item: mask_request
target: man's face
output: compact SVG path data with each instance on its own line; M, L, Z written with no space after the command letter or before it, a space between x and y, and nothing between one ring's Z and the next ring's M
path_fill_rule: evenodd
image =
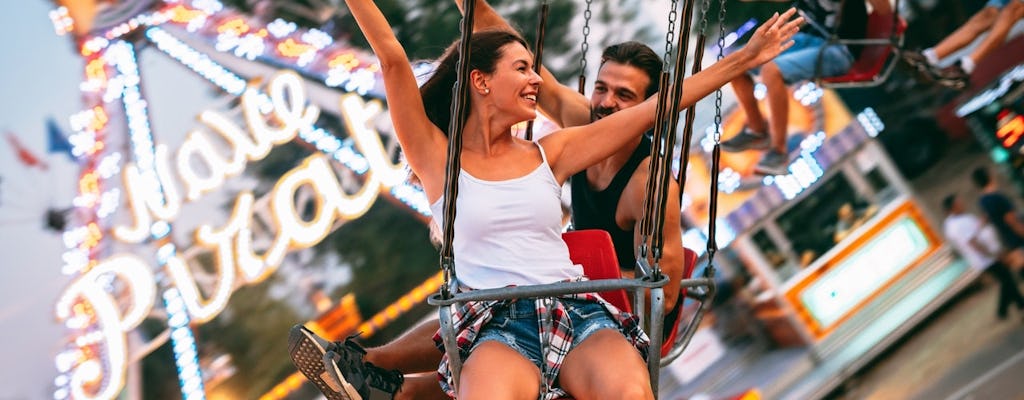
M638 104L644 101L646 90L651 83L650 79L642 69L612 61L607 61L601 67L598 73L591 96L591 105L594 120L599 119L618 111Z

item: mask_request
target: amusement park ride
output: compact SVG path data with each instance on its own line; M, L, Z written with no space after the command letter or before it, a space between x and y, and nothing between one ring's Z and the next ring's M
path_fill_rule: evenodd
M112 399L123 395L130 366L165 341L171 341L184 399L205 399L204 379L191 326L217 318L237 288L261 282L277 270L289 252L312 247L345 222L358 218L380 197L396 200L425 222L430 211L421 189L406 182L407 174L386 118L379 69L374 57L315 29L303 29L282 19L265 22L227 8L216 0L63 1L50 15L59 32L71 35L83 60L82 111L70 116L72 151L81 166L78 188L63 234L66 249L62 271L73 279L56 304L57 317L66 325L69 339L55 357L59 373L55 399ZM946 253L897 174L871 140L882 125L868 112L852 117L822 88L812 85L799 90L797 100L826 110L842 109L837 120L814 119L787 176L749 178L741 174L743 160L735 157L720 159L716 141L742 123L718 112L710 130L693 139L693 109L687 113L682 143L675 145L677 118L666 124L664 155L681 148L682 168L674 164L676 158L662 156L660 174L682 169L679 179L697 180L685 190L690 226L708 248L691 253L688 272L702 259L704 276L687 280L691 298L703 301L713 295L714 252L732 242L753 273L769 283L762 297L768 321L784 340L811 347L822 358L854 337L902 293L890 289L903 277L926 280L935 271L907 272ZM175 149L155 137L150 126L150 103L143 97L137 53L142 46L160 52L239 101L239 114L208 110L196 116L202 127L189 133ZM787 212L838 175L853 182L851 190L890 201L875 220L834 250L820 249L818 260L791 272L796 244L785 239ZM317 151L282 176L264 196L240 191L225 222L198 226L192 243L180 244L172 238L184 205L198 201L240 175L247 164L265 158L273 146L296 140ZM353 331L372 332L414 303L422 303L432 293L431 303L444 306L466 299L447 292L448 274L438 273L367 323L345 318L353 306L350 298L315 321L325 335L334 338ZM829 283L850 278L850 265L862 266L881 247L875 240L887 234L919 244L920 253L889 268L838 303L821 295L835 288ZM852 76L833 79L834 83L869 84L887 69L905 23L878 20L881 44ZM166 330L148 343L130 346L127 335L153 314L166 314ZM695 323L670 333L666 359L677 358L696 328ZM278 399L302 384L297 372L264 397ZM689 2L677 52L685 57L694 1ZM691 144L712 173L686 170ZM204 271L193 259L197 248L214 255L213 271ZM338 117L345 132L328 131L319 122L324 112ZM616 279L568 290L610 290L624 287ZM657 265L650 280L625 283L629 289L657 288ZM767 256L772 245L785 256L781 265ZM660 352L650 366L653 384L657 385ZM307 198L316 211L311 214L296 198ZM676 78L684 74L682 58L674 63ZM706 17L696 51L702 55ZM857 178L858 168L874 174L872 179ZM649 321L657 328L663 316L653 315ZM721 192L724 217L716 217Z

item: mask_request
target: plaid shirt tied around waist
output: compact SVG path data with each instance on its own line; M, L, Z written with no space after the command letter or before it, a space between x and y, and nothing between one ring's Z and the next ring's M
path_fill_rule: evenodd
M602 305L619 325L620 329L627 339L640 353L646 361L649 348L649 339L639 324L639 320L636 316L620 310L593 293L582 293L550 298L539 298L534 300L537 313L543 361L542 376L542 393L538 398L544 400L557 399L568 395L564 390L554 385L562 364L573 343L574 328L561 299L573 299L596 302ZM510 304L513 300L469 302L462 305L453 312L453 322L460 357L464 360L468 357L479 333L486 324L492 319L494 314ZM449 369L449 360L446 352L438 368L438 375L442 389L451 397L455 397L453 377ZM435 345L444 353L440 330L434 336ZM581 277L572 280L577 281L586 279Z

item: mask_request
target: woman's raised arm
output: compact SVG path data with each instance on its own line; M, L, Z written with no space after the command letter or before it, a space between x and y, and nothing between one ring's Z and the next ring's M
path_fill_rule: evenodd
M431 123L427 116L415 77L406 53L394 34L392 28L373 0L345 0L358 25L378 58L383 76L388 107L396 134L406 159L413 171L421 181L428 197L432 199L439 197L443 186L447 140L443 132Z

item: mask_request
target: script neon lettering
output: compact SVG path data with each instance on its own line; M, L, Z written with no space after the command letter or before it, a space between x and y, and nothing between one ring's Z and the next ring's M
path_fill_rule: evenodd
M214 287L201 286L195 274L189 255L175 252L162 261L171 285L179 290L186 309L194 322L201 323L216 317L225 308L232 292L240 285L262 281L280 265L288 251L312 247L342 223L363 216L380 194L406 179L403 163L393 163L372 122L384 112L379 101L365 102L354 94L341 96L339 109L355 145L371 167L360 178L338 173L324 154L309 155L300 165L283 175L265 198L256 200L251 192L238 194L231 214L222 226L201 225L195 232L192 250L215 252ZM248 134L221 114L205 111L198 118L220 138L216 140L203 131L193 131L177 153L175 166L188 200L194 200L244 170L245 160L263 159L274 145L293 139L300 129L309 129L320 111L307 103L301 80L295 73L287 72L276 75L268 84L269 101L252 86L242 96L244 118L248 126ZM134 255L114 255L76 279L64 293L56 314L63 320L78 318L76 304L95 312L93 323L102 334L98 340L108 351L75 365L71 387L75 398L114 398L124 383L127 355L124 333L136 328L154 307L158 285L151 267ZM125 188L134 224L113 228L116 239L138 244L148 239L154 221L172 222L178 215L183 201L166 146L157 145L153 172L144 172L129 164L123 170ZM112 272L127 282L131 291L130 304L120 304L97 276ZM305 197L314 202L313 213L305 213ZM254 230L256 215L270 219ZM216 152L217 142L228 145L228 153ZM194 169L196 161L204 167L202 171ZM264 231L274 236L266 239Z
M155 278L148 264L135 256L119 255L105 260L75 280L62 295L56 306L56 315L62 321L81 316L81 308L91 308L95 329L102 334L103 351L91 353L93 357L79 363L71 375L72 399L105 399L114 398L124 383L127 359L127 345L125 333L139 325L151 310L155 300ZM105 289L110 282L105 278L111 275L123 282L130 297L126 299L115 297ZM129 309L122 311L122 303L126 303ZM114 373L102 374L104 370Z

